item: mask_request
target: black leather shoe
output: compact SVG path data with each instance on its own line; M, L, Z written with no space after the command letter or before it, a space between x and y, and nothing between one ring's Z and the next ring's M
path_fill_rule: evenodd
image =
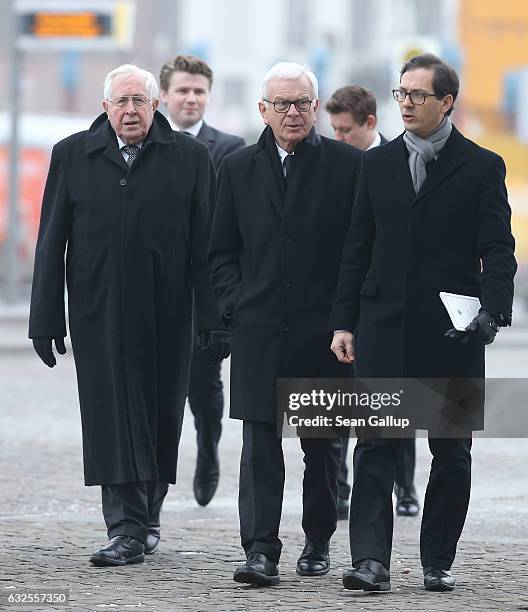
M206 506L211 500L216 492L219 480L219 466L217 461L206 468L197 465L193 481L193 489L195 497L199 505Z
M348 520L349 516L349 501L347 498L339 497L338 496L337 500L338 520Z
M446 570L436 568L426 567L424 570L424 586L426 590L439 592L452 591L455 587L455 581L450 572Z
M302 553L297 562L296 573L301 576L318 576L327 574L329 570L330 566L329 545L328 541L322 544L316 544L307 539Z
M398 516L418 516L420 509L420 507L416 492L414 485L409 488L405 488L395 484L394 489L397 498L396 511Z
M144 544L145 554L148 555L154 554L157 550L159 545L160 537L160 527L149 527L148 534Z
M141 563L144 561L144 547L143 543L135 538L127 536L114 536L107 545L96 551L90 558L90 562L96 566L121 566L130 564Z
M346 571L343 575L342 581L345 588L351 590L380 591L390 591L391 589L389 570L381 563L373 559L364 559L353 565L355 566L351 569Z
M241 583L252 584L258 586L272 586L280 583L278 566L266 557L263 553L257 552L253 552L249 554L246 562L235 570L233 578L235 582Z

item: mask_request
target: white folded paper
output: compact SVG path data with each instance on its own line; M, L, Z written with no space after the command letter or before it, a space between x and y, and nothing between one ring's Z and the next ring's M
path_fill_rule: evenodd
M452 321L454 328L460 331L464 331L478 313L481 306L480 301L478 297L462 295L445 292L440 292L439 295Z

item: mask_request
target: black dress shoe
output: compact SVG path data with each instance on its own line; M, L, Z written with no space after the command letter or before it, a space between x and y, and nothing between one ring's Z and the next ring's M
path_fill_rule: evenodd
M206 506L211 500L216 492L219 480L219 469L218 462L216 462L211 465L204 467L197 465L193 481L193 489L195 497L199 505Z
M135 538L127 536L114 536L107 545L96 551L90 558L90 562L96 566L121 566L130 564L141 563L144 561L144 547L143 543Z
M235 582L251 584L258 586L272 586L280 583L278 566L270 560L263 553L253 552L249 554L246 562L235 570L233 578Z
M330 568L329 545L328 541L322 544L316 544L308 540L307 540L301 555L297 562L296 573L301 576L318 576L327 574Z
M416 492L414 485L408 488L402 487L395 484L394 489L397 498L396 507L397 516L417 516L419 513L420 507Z
M347 498L339 497L338 496L337 500L338 520L348 520L349 516L349 501Z
M389 570L381 563L373 559L364 559L354 565L352 569L346 571L343 575L342 581L345 588L351 590L380 591L390 591L391 589Z
M157 550L159 545L160 537L160 527L149 527L149 531L144 544L145 554L148 555L154 554Z
M424 586L426 590L431 591L439 592L452 591L456 584L454 579L451 575L449 571L436 568L426 567L424 570Z

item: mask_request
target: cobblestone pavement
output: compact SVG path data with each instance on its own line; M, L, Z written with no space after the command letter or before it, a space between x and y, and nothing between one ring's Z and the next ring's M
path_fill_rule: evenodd
M162 540L158 553L148 558L145 564L115 569L91 568L87 557L106 540L98 487L83 487L79 419L73 362L70 352L53 371L46 369L30 351L0 352L0 609L56 609L60 607L7 607L6 595L22 588L42 592L48 589L69 590L71 610L225 610L234 611L278 609L418 611L528 610L528 487L527 483L528 445L524 439L480 439L475 441L473 491L469 515L453 571L459 585L453 593L439 594L424 592L418 556L419 519L396 519L392 569L392 592L388 594L355 593L342 589L341 574L350 564L346 524L340 523L331 545L332 569L326 577L308 579L295 576L295 563L303 544L300 516L301 457L297 440L284 440L287 478L281 536L284 542L280 586L264 589L238 585L231 580L234 567L244 559L239 544L236 500L241 423L226 421L221 446L222 477L217 495L207 508L197 507L191 492L196 447L192 422L188 414L182 437L177 486L171 487L162 516ZM488 374L494 376L524 376L528 364L526 346L490 351ZM425 489L429 460L426 440L419 439L416 481L421 495Z

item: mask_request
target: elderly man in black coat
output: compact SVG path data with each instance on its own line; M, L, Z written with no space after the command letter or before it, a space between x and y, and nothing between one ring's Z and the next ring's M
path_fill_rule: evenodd
M459 88L456 72L432 54L414 57L402 68L400 86L392 92L399 104L406 132L393 141L365 153L350 230L344 248L337 298L331 317L331 328L342 331L335 334L331 348L342 363L355 361L357 377L472 379L484 378L484 346L492 341L499 327L510 325L515 271L514 242L510 227L511 214L505 187L505 167L502 158L463 137L449 119ZM361 437L356 447L350 517L350 539L353 567L343 575L344 588L371 591L391 589L389 572L393 524L391 494L394 482L394 469L401 440ZM453 590L455 582L450 572L468 509L471 476L471 434L448 438L428 437L433 459L424 503L420 543L425 589L433 591ZM439 296L440 291L479 297L483 308L464 333L455 331Z
M281 441L277 435L277 378L282 377L349 377L350 366L337 363L329 349L328 317L335 294L342 247L349 224L361 153L353 147L319 136L313 126L318 105L316 76L299 64L279 63L266 74L259 108L266 127L257 144L226 157L221 168L209 256L212 280L222 315L232 328L231 394L230 417L244 420L240 478L239 505L241 540L248 561L234 572L236 582L270 585L279 583L278 564L282 545L278 535L281 514L284 480L284 465ZM297 572L304 577L325 574L329 568L329 540L336 527L337 472L340 450L331 439L300 438L306 464L303 487L303 527L307 542L297 564Z
M51 340L60 354L64 353L65 321L64 276L68 287L69 325L77 373L83 435L85 485L102 485L102 504L110 543L94 553L90 561L96 565L123 565L140 562L157 548L160 536L159 513L169 483L175 483L179 439L189 376L192 333L193 291L197 324L212 359L221 360L227 347L216 332L227 333L218 317L215 299L209 284L206 251L212 213L215 173L206 146L175 132L158 111L158 87L152 74L133 65L122 65L106 75L102 113L88 130L66 138L54 146L44 197L35 260L29 334L40 357L51 368L56 363Z

